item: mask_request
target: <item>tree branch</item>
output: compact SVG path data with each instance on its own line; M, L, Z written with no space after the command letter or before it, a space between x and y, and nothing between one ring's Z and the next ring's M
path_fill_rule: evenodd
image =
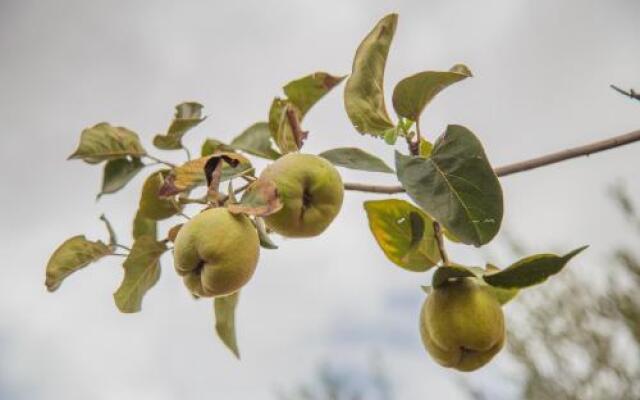
M621 94L629 97L636 100L640 101L640 93L636 93L632 88L628 91L626 91L612 84L609 86L616 91Z
M499 167L494 170L497 176L501 177L538 168L548 165L554 164L562 161L588 155L593 154L629 144L640 140L640 129L632 132L581 146L564 150L539 157ZM386 186L356 183L344 183L345 190L385 194L393 194L406 192L401 186Z

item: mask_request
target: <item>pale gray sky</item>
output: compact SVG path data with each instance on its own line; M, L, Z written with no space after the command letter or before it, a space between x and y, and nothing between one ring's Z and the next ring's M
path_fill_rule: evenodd
M4 206L0 210L0 257L3 261L0 283L0 397L37 399L158 400L178 398L271 399L274 389L308 379L318 362L328 359L355 366L366 364L373 350L382 353L400 399L428 398L464 399L457 373L437 367L421 348L416 318L423 296L418 286L428 281L428 275L405 272L388 263L368 232L361 201L378 196L348 193L341 215L324 235L314 240L277 240L280 250L262 252L257 274L244 291L237 315L242 362L237 362L214 337L209 301L193 302L172 269L170 257L163 259L163 277L144 300L143 311L133 316L118 313L111 298L121 279L120 259L107 259L69 278L55 294L47 294L43 284L46 261L59 242L83 232L93 239L106 237L97 216L106 211L123 239L128 235L129 221L136 208L141 175L119 194L94 201L101 180L101 168L64 160L75 148L81 129L101 121L127 126L140 134L148 150L152 136L166 128L176 103L190 99L204 103L208 120L188 135L186 142L195 149L207 136L227 141L247 126L265 118L270 101L285 82L320 69L336 74L348 73L356 46L379 18L392 11L401 15L387 68L387 95L401 77L426 69L446 69L459 61L468 65L476 76L446 91L426 110L421 125L433 138L449 123L465 124L481 138L495 166L640 128L640 105L609 90L609 83L640 89L640 2L633 0L503 1L233 1L0 1L0 157ZM506 212L503 226L536 251L564 251L586 243L593 246L572 266L606 274L605 259L612 244L626 241L627 232L605 191L612 182L625 181L634 197L640 198L637 176L640 145L632 146L503 179ZM315 153L337 146L360 146L392 162L393 152L389 146L354 132L342 107L342 85L314 108L304 122L312 134L304 150ZM481 263L490 252L495 263L506 264L499 238L484 251L452 247L449 252L460 262ZM470 376L475 381L498 378L511 366L503 354L488 367ZM390 183L391 177L344 171L345 180ZM180 161L183 153L175 152L166 157Z

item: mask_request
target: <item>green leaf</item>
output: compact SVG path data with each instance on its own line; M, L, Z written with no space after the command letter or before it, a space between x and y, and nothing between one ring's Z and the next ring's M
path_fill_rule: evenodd
M181 141L184 135L191 129L201 123L204 119L201 114L203 106L195 102L184 102L175 107L176 110L174 118L167 131L164 135L159 134L154 137L153 142L154 146L163 150L172 150L181 149L183 146Z
M303 117L313 105L332 89L340 83L346 76L333 76L325 72L317 72L290 82L284 86L284 92L290 101L297 106Z
M506 304L517 296L519 289L515 288L503 288L492 286L487 284L487 285L492 291L500 303L502 305ZM501 270L493 264L487 264L485 269L480 275L480 276L486 284L486 281L484 281L484 276L488 273L495 273Z
M138 210L134 218L132 230L132 235L134 240L135 240L143 236L150 236L157 240L157 221L144 217Z
M319 156L326 159L335 165L351 169L369 171L373 172L392 173L394 172L384 161L377 157L358 148L348 147L343 148L337 148L320 153Z
M433 221L422 211L404 200L394 199L387 200L365 201L364 206L368 218L371 231L378 244L390 261L405 269L418 272L425 271L441 260L433 230ZM416 216L421 220L421 224L416 223Z
M117 243L117 237L115 232L110 222L103 213L100 217L100 219L105 225L108 232L109 238L109 245L112 249Z
M166 178L159 192L161 196L170 196L193 189L206 183L206 179L204 171L204 167L212 156L208 156L189 161L184 164L173 169ZM222 168L221 182L243 174L248 173L254 169L249 160L240 154L229 152L217 152L214 156L226 156L239 162L235 168L225 163Z
M172 198L165 198L160 196L160 191L164 186L170 173L170 170L161 170L153 173L144 182L140 199L138 213L143 217L155 221L167 219L175 215L180 212L182 208Z
M215 139L207 138L201 148L201 156L203 157L207 156L212 155L217 152L232 152L236 150L233 147Z
M287 115L287 110L290 110L293 114L298 122L301 122L303 115L297 107L291 102L285 99L281 99L276 97L273 101L269 113L269 128L273 139L282 154L298 151L299 150L292 126Z
M281 156L280 154L272 148L271 137L271 133L267 122L259 122L252 125L231 141L231 146L237 150L241 150L253 155L264 158L274 160Z
M123 127L114 127L105 122L83 130L81 134L80 142L76 151L67 159L81 159L88 163L93 164L108 160L123 158L127 156L138 157L144 156L146 152L140 143L137 134Z
M92 242L86 239L84 235L79 235L71 238L60 245L51 256L46 267L46 276L45 285L48 291L52 292L58 289L64 279L74 272L85 267L91 263L96 261L103 257L112 253L111 249L101 241Z
M419 146L419 155L423 157L429 157L431 154L433 150L433 144L427 140L423 138L421 138Z
M396 112L399 116L407 118L414 121L418 120L423 110L436 95L449 86L464 79L472 76L471 71L465 66L460 64L451 68L451 71L429 71L421 72L401 80L396 86L393 93L393 105Z
M393 145L396 143L398 136L399 131L397 127L387 129L384 133L383 138L385 142L389 145Z
M589 246L583 246L563 256L559 256L552 254L540 254L527 257L518 261L502 271L490 273L486 274L483 278L489 285L502 288L523 288L544 282L547 278L561 271L564 266L576 255L584 250Z
M239 297L239 291L229 295L215 298L214 301L215 327L218 336L228 349L239 359L240 359L239 351L236 338L235 319L235 312Z
M498 233L503 215L503 200L501 187L495 174L488 161L480 142L471 131L461 126L450 125L445 132L436 142L429 158L418 156L404 156L396 151L396 171L400 181L410 197L424 210L439 222L461 242L478 246L488 243Z
M126 313L133 313L141 311L142 300L147 291L155 285L160 276L160 265L159 260L161 256L167 249L166 245L161 242L157 242L152 236L141 236L135 241L131 250L123 265L125 272L123 280L120 286L114 294L114 298L116 305L121 312Z
M130 180L136 176L139 171L143 169L145 165L141 161L139 157L132 157L131 159L127 158L122 158L110 160L105 164L103 176L102 189L98 196L99 199L102 195L114 193L123 188Z
M451 265L440 267L436 270L432 278L432 286L437 288L442 286L446 284L450 279L469 278L474 278L477 276L470 269L464 266L455 264Z
M344 97L346 111L353 125L357 131L363 134L367 133L376 136L382 136L390 128L395 127L387 113L384 98L384 70L389 50L395 31L397 23L398 14L390 14L383 18L364 39L357 49L353 63L352 72L346 83Z

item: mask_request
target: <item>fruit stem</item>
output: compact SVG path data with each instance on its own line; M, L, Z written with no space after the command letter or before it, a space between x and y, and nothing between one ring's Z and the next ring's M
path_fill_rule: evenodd
M449 265L449 259L447 253L445 249L442 231L440 224L434 220L433 225L434 234L436 241L441 257L442 261L445 266Z

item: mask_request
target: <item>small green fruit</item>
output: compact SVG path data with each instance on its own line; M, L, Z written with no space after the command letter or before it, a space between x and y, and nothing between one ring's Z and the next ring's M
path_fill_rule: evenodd
M420 331L424 345L429 354L441 365L463 371L472 371L479 368L489 362L503 347L505 339L505 328L503 312L499 303L488 287L478 282L476 278L463 278L434 289L424 302L420 317Z
M234 215L225 208L213 208L205 211L197 215L187 222L179 231L175 239L174 258L176 271L182 276L187 287L195 295L202 297L220 296L230 294L238 290L249 281L255 270L259 255L259 241L257 231L248 217L242 214Z
M260 178L272 180L276 185L279 197L283 205L282 209L271 215L265 217L265 223L272 230L286 237L311 237L319 235L330 225L341 209L343 198L343 185L340 175L334 166L326 160L318 156L308 154L290 153L280 158L266 168L262 173Z

